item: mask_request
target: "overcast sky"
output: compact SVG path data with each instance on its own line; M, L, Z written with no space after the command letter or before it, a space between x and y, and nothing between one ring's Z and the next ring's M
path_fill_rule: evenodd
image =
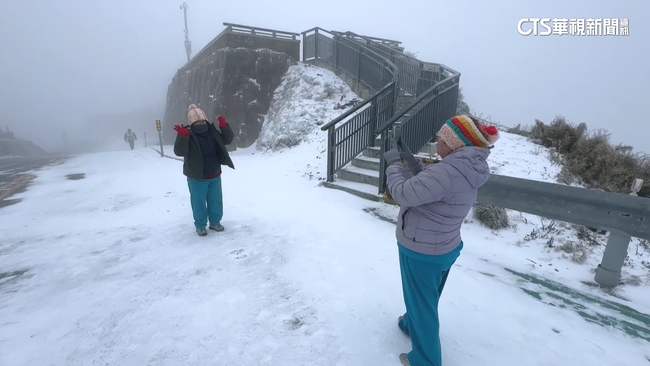
M461 82L467 101L473 109L506 125L531 124L535 118L548 122L559 113L574 122L586 122L590 128L608 128L615 139L650 153L646 143L650 130L644 104L650 100L650 2L646 0L606 0L486 1L380 0L311 2L307 0L241 1L190 0L188 18L194 54L224 29L222 22L228 22L298 32L317 26L399 40L422 60L446 64L462 73ZM180 0L66 0L0 0L0 126L8 125L22 137L46 145L46 136L58 135L61 129L88 123L90 115L120 113L164 104L167 88L175 71L185 63L183 11L179 9ZM524 17L579 18L629 18L629 37L522 36L517 33L517 21Z

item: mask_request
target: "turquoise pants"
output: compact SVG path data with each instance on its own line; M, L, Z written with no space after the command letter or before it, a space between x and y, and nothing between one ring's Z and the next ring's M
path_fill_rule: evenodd
M190 193L191 207L193 212L194 224L197 229L205 229L209 220L211 226L215 226L220 224L223 216L223 208L222 187L221 176L210 179L198 179L188 178L188 184Z
M400 329L411 337L412 351L407 355L411 366L442 366L441 346L439 332L440 327L438 311L439 300L450 270L462 250L463 242L450 253L443 255L426 255L409 250L398 243L399 251L399 259L404 300L406 311L399 325Z

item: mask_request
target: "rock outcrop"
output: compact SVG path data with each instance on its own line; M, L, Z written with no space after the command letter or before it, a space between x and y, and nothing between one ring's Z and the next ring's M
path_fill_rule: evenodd
M214 122L219 114L225 116L235 133L235 140L230 148L249 147L257 140L264 120L264 116L268 112L274 91L281 84L282 79L288 68L297 63L289 55L265 49L223 48L205 57L188 70L180 69L168 88L166 108L163 123L163 139L166 144L173 144L176 134L172 127L179 123L187 124L187 109L190 103L194 103L206 112L209 119Z

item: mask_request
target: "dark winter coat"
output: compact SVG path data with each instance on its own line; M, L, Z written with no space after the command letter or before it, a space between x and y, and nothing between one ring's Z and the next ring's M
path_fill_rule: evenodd
M204 166L205 166L204 155L201 150L200 138L193 132L188 136L177 135L174 146L174 155L183 157L183 174L189 178L198 179L205 179ZM230 168L235 169L226 146L232 143L234 139L234 133L229 125L222 129L212 123L208 123L208 132L213 136L217 143L217 147L221 150L217 154L220 158L220 164L229 166Z

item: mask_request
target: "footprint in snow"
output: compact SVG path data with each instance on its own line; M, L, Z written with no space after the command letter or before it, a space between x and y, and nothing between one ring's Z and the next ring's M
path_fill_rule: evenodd
M236 260L237 259L243 259L247 258L247 255L245 254L243 249L237 249L239 250L235 250L229 253L230 256L234 256Z

